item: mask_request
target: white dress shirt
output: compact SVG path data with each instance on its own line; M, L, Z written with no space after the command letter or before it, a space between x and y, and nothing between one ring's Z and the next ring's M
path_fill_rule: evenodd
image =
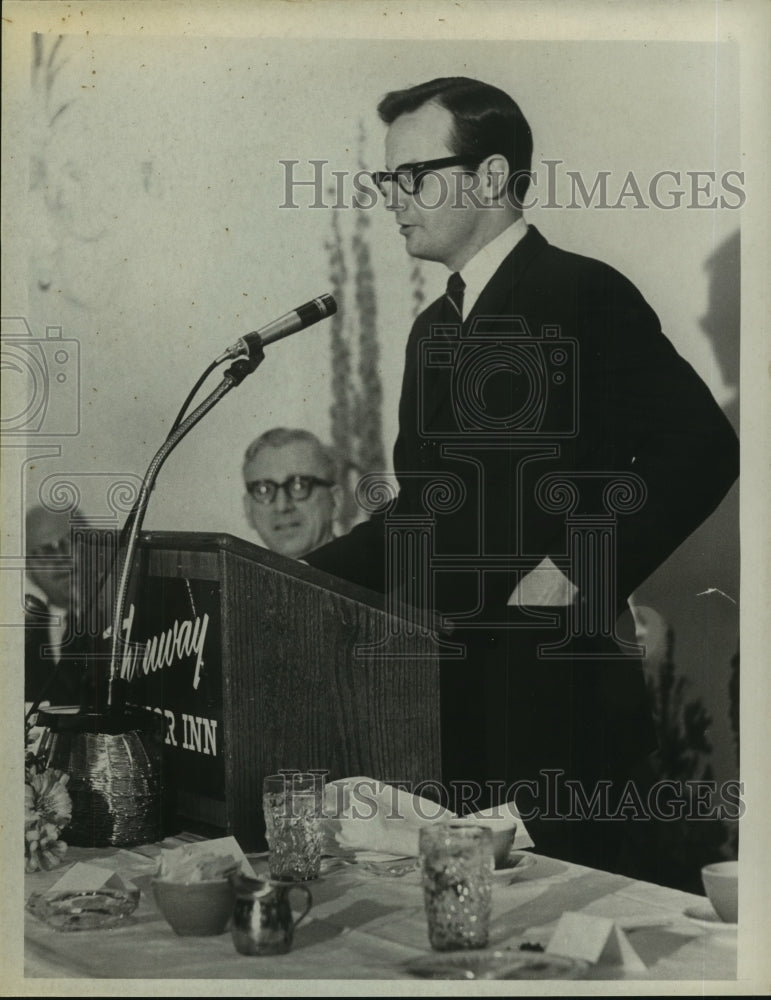
M42 588L29 577L25 575L25 594L36 598L45 605L48 616L48 633L54 662L59 663L61 648L67 627L67 610L52 603Z
M520 218L479 251L464 267L460 273L465 285L463 300L463 319L466 319L482 291L498 269L506 257L526 234L527 226L523 218Z

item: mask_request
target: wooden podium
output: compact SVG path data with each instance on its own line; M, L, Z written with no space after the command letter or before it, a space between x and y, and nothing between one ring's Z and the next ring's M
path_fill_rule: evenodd
M235 835L245 851L265 847L261 800L262 777L282 769L325 770L329 780L358 774L412 786L440 779L439 669L435 638L429 626L416 616L389 614L383 597L227 534L145 532L141 537L131 601L127 603L123 632L128 644L119 668L128 702L162 713L166 721L164 778L174 793L177 826Z

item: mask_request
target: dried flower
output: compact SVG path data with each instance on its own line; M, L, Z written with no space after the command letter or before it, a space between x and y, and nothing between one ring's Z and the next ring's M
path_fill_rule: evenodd
M39 773L27 772L25 788L25 871L31 872L50 869L60 864L68 846L59 837L61 830L71 821L72 803L67 787L69 776L58 770L47 769Z

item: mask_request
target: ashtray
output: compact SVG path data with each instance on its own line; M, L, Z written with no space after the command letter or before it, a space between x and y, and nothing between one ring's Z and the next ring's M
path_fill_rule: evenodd
M26 904L27 910L56 930L67 931L100 930L116 926L133 913L139 902L139 892L108 888L96 890L82 890L50 891L46 893L32 893Z
M486 950L424 955L407 963L406 969L413 975L429 979L475 980L581 979L587 974L588 964L578 960L549 954L505 950L487 951Z

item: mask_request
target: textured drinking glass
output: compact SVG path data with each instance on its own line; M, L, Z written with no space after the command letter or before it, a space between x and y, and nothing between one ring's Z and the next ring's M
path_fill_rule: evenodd
M263 806L269 850L269 866L271 879L288 882L303 881L317 878L320 870L322 835L321 824L323 796L323 776L296 772L269 776L263 781Z
M437 950L485 948L488 940L494 863L491 832L489 828L461 823L437 823L421 828L419 841L423 876L424 898L431 946Z

